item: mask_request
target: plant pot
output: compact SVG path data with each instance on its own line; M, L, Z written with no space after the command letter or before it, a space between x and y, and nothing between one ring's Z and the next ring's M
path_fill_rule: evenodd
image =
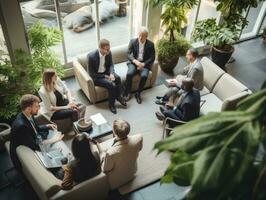
M160 67L164 72L169 74L173 73L173 70L176 66L178 62L179 58L180 57L174 58L169 58L163 57L159 55L158 56L158 60Z
M226 51L220 50L214 47L212 47L211 52L212 61L224 70L225 70L225 66L231 57L234 51L234 47L232 47L230 51Z

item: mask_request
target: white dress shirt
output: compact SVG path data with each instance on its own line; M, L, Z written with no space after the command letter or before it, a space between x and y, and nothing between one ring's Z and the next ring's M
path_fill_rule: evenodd
M99 65L98 73L102 73L105 72L105 55L102 55L100 51L99 52L99 56L100 60Z
M144 43L140 43L139 41L139 50L138 59L136 60L143 61L144 50L145 42Z

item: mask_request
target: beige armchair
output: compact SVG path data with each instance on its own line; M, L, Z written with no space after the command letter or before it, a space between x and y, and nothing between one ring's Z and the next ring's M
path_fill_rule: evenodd
M22 165L22 169L26 177L41 200L74 200L78 199L83 200L88 200L86 199L95 200L106 199L108 194L109 188L108 181L106 175L102 173L94 177L76 185L70 190L65 191L61 189L60 184L61 186L61 181L56 178L53 174L44 167L38 159L35 153L29 148L25 146L19 146L16 151L19 159Z
M108 98L108 94L106 89L101 87L95 86L91 77L89 76L88 71L88 65L87 54L83 54L83 55L78 56L73 62L74 71L76 79L85 95L86 95L90 102L94 104L97 102ZM113 62L115 67L115 72L121 77L122 83L125 82L126 78L127 70L127 45L122 45L124 46L115 47L111 49L112 54L113 58ZM157 76L158 70L158 63L159 62L155 61L151 68L145 87L146 88L152 87L155 82ZM135 91L137 89L140 78L140 76L136 75L133 79L132 87L132 91Z

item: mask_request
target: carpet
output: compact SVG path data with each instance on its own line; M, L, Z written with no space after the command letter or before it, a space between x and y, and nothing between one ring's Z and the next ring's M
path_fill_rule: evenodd
M170 152L163 152L157 156L157 151L153 150L154 144L162 138L162 122L158 121L154 113L159 110L159 106L154 103L155 96L161 96L167 89L164 85L160 85L147 90L143 91L142 96L142 104L139 104L138 105L133 95L129 102L127 108L124 108L117 103L117 114L113 114L109 111L107 102L103 102L95 105L88 105L86 111L92 115L98 113L102 113L111 125L113 120L118 118L123 119L129 122L131 126L131 130L130 134L136 134L140 133L143 137L143 148L139 154L138 163L138 170L134 179L128 183L118 189L121 194L127 194L160 179L164 173L169 164Z

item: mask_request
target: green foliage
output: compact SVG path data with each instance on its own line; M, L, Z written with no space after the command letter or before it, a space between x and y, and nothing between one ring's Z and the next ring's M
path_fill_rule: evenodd
M57 56L50 48L55 45L61 41L61 33L58 29L44 27L42 23L38 22L29 29L28 32L29 42L31 50L31 55L29 55L24 52L20 50L14 52L15 59L13 64L7 55L1 54L0 57L0 105L1 103L0 112L0 117L7 119L12 117L17 114L19 106L19 102L20 98L23 94L30 93L35 93L39 88L41 84L42 73L45 68L55 68L58 74L62 76L63 68Z
M165 6L165 8L162 14L161 13L162 24L165 28L165 30L164 34L168 36L171 43L175 40L175 35L181 33L182 25L187 24L187 20L186 15L189 9L193 8L193 6L197 4L199 0L149 0L152 5L155 6Z
M257 158L259 146L262 144L266 149L265 138L265 128L262 123L265 123L266 109L266 87L260 91L248 97L239 103L236 111L232 111L213 113L207 115L181 126L176 127L172 132L173 134L168 138L162 141L158 142L155 146L160 152L176 148L176 152L171 157L171 163L161 181L166 182L172 181L180 185L186 185L190 183L191 189L186 198L189 199L205 199L203 200L214 199L222 200L231 199L253 199L260 199L260 197L265 197L265 193L264 189L259 192L257 191L261 182L256 180L265 166L265 161L259 161ZM264 184L261 188L265 188ZM261 194L257 198L257 194Z
M249 7L257 7L259 2L265 0L240 0L242 1L236 0L214 0L214 2L218 2L217 11L220 11L222 14L222 16L227 23L234 27L237 28L237 26L242 25L242 28L244 28L248 23L247 19L246 19L241 15L246 12Z
M0 112L0 117L8 119L15 115L18 109L20 96L26 93L32 93L33 89L32 83L28 75L29 71L28 65L29 67L32 63L30 57L24 52L19 50L14 52L15 62L12 64L7 54L0 54L0 105L1 103Z
M161 5L161 6L165 5L175 7L179 7L179 8L183 7L184 8L191 9L196 5L197 5L199 1L197 0L148 0L155 6Z
M178 33L181 33L181 30L183 26L183 24L186 24L187 22L186 14L188 10L186 9L173 6L166 6L164 12L162 13L160 18L162 19L162 26L165 27L165 31L164 34L167 35L169 34L169 39L170 41L174 41L175 39L174 35Z
M39 22L34 25L28 30L29 44L31 49L32 57L32 64L30 67L29 77L31 79L35 89L38 90L41 84L42 73L45 68L55 68L60 77L63 73L63 67L55 52L51 49L51 47L59 43L62 39L62 34L60 30L53 28L48 28L44 26L41 22Z
M212 19L207 19L202 21L198 21L192 34L193 40L196 41L203 41L205 44L214 46L219 49L224 50L231 50L231 45L235 42L237 41L240 32L239 28L238 31L233 31L230 27L225 24L217 25L216 22L215 18L210 18Z
M163 57L169 59L173 58L177 58L185 55L187 50L191 47L191 45L185 38L180 35L176 35L175 38L176 38L175 41L171 42L165 37L159 40L156 44L156 51L158 55L158 57Z

